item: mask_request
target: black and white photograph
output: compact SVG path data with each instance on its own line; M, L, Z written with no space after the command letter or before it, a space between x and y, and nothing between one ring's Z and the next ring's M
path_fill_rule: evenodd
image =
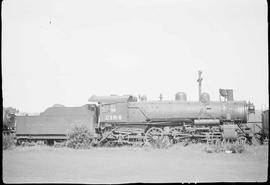
M3 119L2 124L2 179L5 184L45 183L106 184L150 183L165 183L268 182L269 133L268 46L268 4L266 0L67 0L3 0L1 19L2 23L1 56L2 98Z

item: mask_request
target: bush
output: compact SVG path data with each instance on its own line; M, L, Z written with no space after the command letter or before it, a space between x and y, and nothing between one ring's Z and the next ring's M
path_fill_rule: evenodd
M86 149L91 147L91 145L93 138L94 135L93 134L86 125L79 125L81 126L76 126L68 133L67 138L66 146L71 148L78 149Z
M168 147L170 144L167 137L159 137L161 138L157 138L152 144L152 147L155 148L161 149L165 148L169 148Z
M15 136L14 134L10 134L6 135L7 134L2 134L3 144L3 148L4 150L12 148L14 146L15 146L16 141L15 140Z
M29 147L36 146L37 144L33 141L25 141L22 145L22 146Z
M238 143L234 145L235 152L237 153L241 153L245 152L246 149L244 144L238 144Z
M38 141L37 140L36 145L43 146L45 145L44 141Z
M55 142L54 145L55 148L62 148L68 145L67 144L66 142Z
M232 153L242 153L246 151L245 144L245 143L237 141L233 142L216 142L218 143L208 145L205 149L205 150L207 153L211 153L215 152L217 153L221 152Z

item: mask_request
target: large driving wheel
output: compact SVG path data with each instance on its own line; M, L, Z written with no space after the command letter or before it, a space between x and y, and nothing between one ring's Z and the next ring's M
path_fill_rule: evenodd
M149 129L145 134L145 140L144 138L145 144L147 144L153 146L159 145L162 141L164 137L164 134L162 129L157 127L153 127Z
M179 142L186 141L189 137L190 139L190 134L186 133L185 132L183 128L184 127L178 126L180 127L175 127L171 128L170 132L169 132L171 136L171 143L173 144Z

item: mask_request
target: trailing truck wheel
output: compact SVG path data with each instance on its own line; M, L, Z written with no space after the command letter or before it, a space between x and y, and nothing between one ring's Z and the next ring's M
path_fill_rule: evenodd
M161 143L164 138L164 134L162 129L157 127L153 127L151 128L145 133L145 137L144 141L146 145L157 146L157 147L161 145Z

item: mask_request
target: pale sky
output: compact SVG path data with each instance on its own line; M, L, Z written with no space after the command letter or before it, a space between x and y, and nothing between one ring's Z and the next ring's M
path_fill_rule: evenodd
M234 100L244 100L253 102L257 109L268 107L269 94L268 89L268 71L267 2L262 0L137 0L27 0L4 0L2 5L2 77L3 105L17 108L22 112L41 112L54 104L62 104L66 106L80 106L87 103L91 95L130 94L134 95L145 94L149 100L157 100L161 92L165 100L172 100L177 92L182 91L187 93L187 100L198 101L198 70L203 70L202 91L210 93L210 100L219 100L219 88L234 89Z

